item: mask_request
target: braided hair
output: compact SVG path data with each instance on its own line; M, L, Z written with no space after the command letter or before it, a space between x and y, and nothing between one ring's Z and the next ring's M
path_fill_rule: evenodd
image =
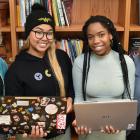
M83 27L83 36L84 46L83 51L84 55L83 70L82 81L82 85L83 97L85 101L86 99L86 91L87 79L90 66L90 60L91 50L88 44L87 31L88 27L90 24L99 22L103 27L107 29L109 33L111 33L113 37L111 45L112 50L113 50L119 53L119 57L122 71L123 75L123 80L125 89L122 95L122 98L124 98L124 94L126 91L128 98L132 99L131 98L130 93L130 88L128 76L128 71L126 62L124 56L125 51L124 50L122 47L121 43L120 43L118 34L115 27L114 26L113 22L108 18L104 16L97 15L95 16L91 16L85 23Z

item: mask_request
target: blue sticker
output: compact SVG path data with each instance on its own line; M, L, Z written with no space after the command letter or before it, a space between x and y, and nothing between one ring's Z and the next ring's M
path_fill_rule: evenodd
M29 112L33 112L33 107L31 107L29 108L28 109Z

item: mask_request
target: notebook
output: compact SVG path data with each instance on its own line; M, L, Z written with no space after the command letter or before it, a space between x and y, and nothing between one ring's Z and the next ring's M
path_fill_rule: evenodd
M25 133L30 134L31 132L31 127L34 125L38 125L44 129L44 132L51 133L62 134L65 132L66 124L66 107L67 103L66 102L66 98L54 97L21 97L7 96L3 96L5 97L0 97L0 131L13 135L18 134L23 134Z
M78 126L86 126L91 129L96 131L101 130L101 128L107 125L111 125L115 128L121 130L132 130L136 129L137 108L137 102L138 101L134 100L133 101L126 99L122 100L107 101L97 102L99 101L93 102L87 101L79 103L75 103L74 106L77 123Z

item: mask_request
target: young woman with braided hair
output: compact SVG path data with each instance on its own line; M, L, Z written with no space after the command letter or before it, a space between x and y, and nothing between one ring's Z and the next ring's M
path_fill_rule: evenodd
M131 58L123 53L126 53L122 48L116 29L113 24L111 20L104 16L92 16L88 19L83 27L84 41L84 47L83 54L77 57L74 63L73 68L73 78L75 93L75 102L78 102L86 100L91 101L100 100L98 101L107 100L120 99L129 98L133 98L134 89L135 73L135 66ZM79 134L79 140L126 140L126 132L116 129L112 126L107 125L102 128L101 132L95 132L85 127L80 127L76 126L76 120L73 124L77 133Z

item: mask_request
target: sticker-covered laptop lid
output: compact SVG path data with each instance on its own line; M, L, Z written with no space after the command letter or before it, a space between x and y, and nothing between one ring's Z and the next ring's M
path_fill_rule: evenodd
M66 98L54 97L18 97L10 96L6 96L4 97L0 97L0 131L13 135L18 134L23 134L25 133L30 134L31 132L31 127L35 125L38 125L44 129L44 132L51 133L59 134L63 134L65 132L66 124Z

